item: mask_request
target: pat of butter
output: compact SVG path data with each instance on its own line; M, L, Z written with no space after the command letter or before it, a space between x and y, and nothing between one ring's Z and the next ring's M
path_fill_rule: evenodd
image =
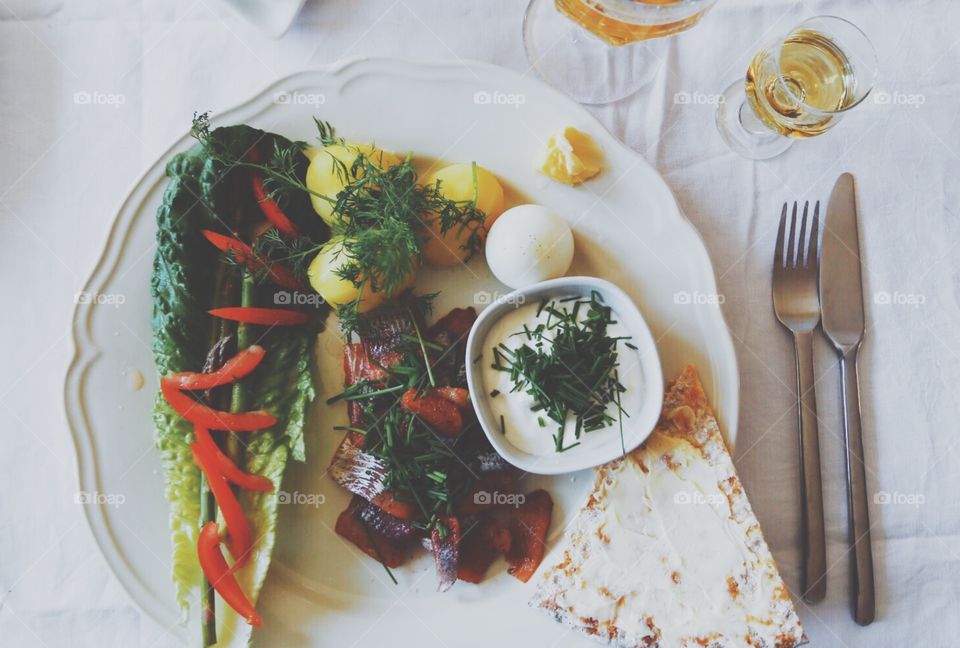
M566 127L551 135L536 161L535 168L554 180L571 185L579 184L598 174L602 168L603 152L597 143L588 135L572 127Z

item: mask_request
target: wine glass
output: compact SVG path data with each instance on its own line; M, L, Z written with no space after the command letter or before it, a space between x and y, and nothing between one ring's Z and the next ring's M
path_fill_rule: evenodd
M819 136L834 126L845 113L862 102L873 88L877 77L877 57L871 42L861 30L847 20L832 16L818 16L805 21L757 53L750 64L744 81L734 83L725 92L716 112L716 122L721 135L730 148L742 156L752 159L768 159L786 151L795 140Z
M543 79L582 103L593 104L609 103L630 95L651 81L665 57L660 38L691 28L718 0L531 0L526 11L523 28L525 49L531 65Z

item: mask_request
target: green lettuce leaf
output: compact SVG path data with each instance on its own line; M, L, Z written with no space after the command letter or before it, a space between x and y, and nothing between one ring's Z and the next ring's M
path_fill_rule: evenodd
M240 205L226 178L228 170L199 144L173 158L166 168L169 180L157 218L157 245L151 283L153 302L153 353L158 373L201 369L208 351L212 319L207 313L213 302L219 254L201 234L201 229L227 230L218 216L229 214L231 209L251 209L252 202L246 196ZM250 409L269 409L279 420L273 428L244 436L246 471L268 476L277 487L270 493L241 492L240 497L254 530L255 558L240 576L254 601L264 580L275 539L280 486L288 458L303 462L306 413L315 393L310 370L314 330L275 328L257 342L268 350L262 364L244 382ZM192 439L192 426L177 415L158 394L154 411L155 441L163 460L173 546L173 574L178 602L185 615L198 599L201 574L195 549L200 519L200 474L187 447ZM283 139L243 125L212 130L208 142L222 150L243 153L261 140ZM219 604L218 613L227 609Z

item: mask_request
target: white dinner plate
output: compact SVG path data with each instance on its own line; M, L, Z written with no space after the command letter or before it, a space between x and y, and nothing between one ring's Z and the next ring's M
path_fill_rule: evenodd
M341 135L427 158L478 162L506 181L510 202L538 202L563 214L575 232L576 254L571 274L600 276L619 285L637 302L654 335L667 381L690 362L697 367L729 442L735 439L739 388L734 348L717 303L715 278L704 245L653 168L604 129L584 108L531 77L479 62L422 63L387 59L364 59L297 74L273 84L242 105L215 116L215 125L246 123L293 138L312 139L314 114L333 123ZM343 403L328 407L324 397L341 391L341 343L335 331L318 338L320 392L307 431L308 463L291 465L282 488L289 495L282 509L274 562L258 605L266 625L256 633L257 645L290 647L359 645L434 646L592 645L526 604L532 589L509 576L502 561L495 563L481 586L459 583L448 593L435 593L434 568L428 555L396 571L400 585L392 585L381 567L333 534L334 521L349 499L324 473L341 435L331 429L347 420ZM73 322L76 355L66 378L66 409L77 447L81 493L86 493L88 520L106 559L134 601L186 642L200 641L196 618L181 626L170 575L170 542L159 455L152 446L151 408L158 383L150 356L150 273L154 251L155 213L166 183L164 166L171 155L192 145L185 135L142 176L121 206L103 255L78 302ZM532 169L533 157L550 132L570 124L592 135L607 153L602 175L575 189L549 181ZM509 290L495 280L480 257L465 268L421 272L417 288L440 292L434 313L469 304L480 309ZM554 544L593 480L590 471L573 475L523 478L524 488L548 487L556 502L550 540ZM143 389L135 389L138 371L146 377Z

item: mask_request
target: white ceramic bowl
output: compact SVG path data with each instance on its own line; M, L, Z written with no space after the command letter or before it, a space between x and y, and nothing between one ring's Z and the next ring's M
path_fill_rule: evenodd
M550 475L577 471L606 463L621 456L624 448L628 452L636 448L649 436L660 416L664 385L660 361L655 342L646 321L630 297L611 282L594 277L566 277L542 282L510 293L498 299L482 312L472 328L467 341L467 379L472 402L480 423L491 444L507 461L526 472ZM501 432L499 417L494 415L489 394L493 387L485 385L483 367L491 360L486 340L494 324L507 313L523 305L538 303L542 300L578 296L590 297L591 291L597 291L605 303L612 308L618 320L632 335L631 343L636 346L641 376L639 404L624 418L623 446L619 434L606 434L603 442L575 448L548 456L531 454L517 447ZM498 398L510 396L502 393Z

